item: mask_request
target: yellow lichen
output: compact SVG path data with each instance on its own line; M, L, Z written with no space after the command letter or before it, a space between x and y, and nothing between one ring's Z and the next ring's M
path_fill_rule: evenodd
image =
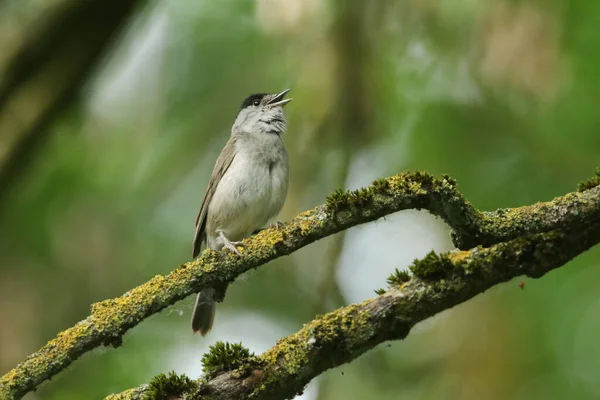
M451 252L447 253L448 256L450 260L454 263L461 263L468 259L471 255L471 251L453 251L455 252Z
M91 316L59 335L31 357L0 379L0 393L16 390L25 393L63 369L75 359L93 347L119 340L128 328L135 325L148 316L201 288L203 284L218 284L224 287L242 273L282 254L286 254L322 237L357 224L367 222L392 212L410 208L428 208L433 214L443 217L454 229L454 241L470 248L479 245L489 246L523 234L552 229L554 219L543 219L548 215L560 222L558 217L567 212L583 218L578 209L597 209L597 190L568 194L552 201L513 209L484 213L473 208L454 187L455 183L451 178L435 179L429 174L418 171L411 173L404 173L376 181L369 187L354 191L338 191L328 198L328 203L298 215L292 222L279 229L267 229L246 240L242 258L228 252L205 251L195 260L181 265L167 276L158 275L145 284L133 289L121 297L93 304ZM310 337L329 343L334 341L340 331L347 335L344 340L356 340L350 327L365 335L369 334L367 313L359 306L336 313L332 313L306 326L303 330L280 343L262 356L276 368L281 354L290 373L306 360ZM454 274L472 273L477 265L486 263L490 258L501 257L501 251L483 249L477 261L457 270L451 269L466 261L471 253L463 251L432 257L416 267L422 277L446 279L450 270ZM524 239L511 244L529 251L530 242ZM536 248L536 257L551 257L553 252ZM550 241L554 240L552 234L542 234L541 239ZM278 252L284 242L284 252ZM365 213L364 204L370 205Z
M331 366L335 365L335 358L340 357L359 343L364 342L374 332L370 322L371 314L367 311L368 305L374 300L368 300L360 304L351 305L327 314L306 324L303 329L292 335L277 342L277 344L258 358L265 363L266 381L255 390L259 391L263 388L275 386L279 383L283 384L291 376L295 379L300 377L302 371L311 363L318 363L324 358L331 359ZM318 360L311 357L313 346L318 346L321 354ZM322 353L329 351L329 354Z
M263 248L271 248L284 240L284 233L282 230L278 230L271 228L260 232L255 236L251 238L252 248L250 249Z

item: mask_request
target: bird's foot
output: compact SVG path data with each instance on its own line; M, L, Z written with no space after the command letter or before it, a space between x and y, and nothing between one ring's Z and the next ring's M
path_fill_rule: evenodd
M231 241L226 237L222 231L219 231L219 236L222 240L225 248L229 249L231 251L239 256L241 256L241 254L237 248L236 246L244 247L246 245L241 241Z

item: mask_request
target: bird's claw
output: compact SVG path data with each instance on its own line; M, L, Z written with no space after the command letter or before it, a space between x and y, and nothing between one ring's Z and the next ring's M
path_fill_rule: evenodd
M274 228L278 229L283 227L286 224L282 221L279 221L279 220L272 223L271 222L271 227Z
M240 251L235 247L240 244L238 243L240 242L229 242L224 244L224 247L228 249L234 253L239 256L241 256L241 255Z
M239 256L241 256L241 254L237 248L236 246L244 247L246 245L241 241L231 241L226 237L225 236L221 230L219 233L219 235L224 243L224 247L228 249Z

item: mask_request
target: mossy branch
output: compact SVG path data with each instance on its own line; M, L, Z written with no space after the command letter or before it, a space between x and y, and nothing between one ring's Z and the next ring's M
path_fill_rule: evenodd
M514 239L526 234L542 233L564 228L582 232L586 224L600 221L600 187L596 186L584 191L571 193L548 202L512 209L504 209L493 212L480 212L468 203L456 188L455 181L448 177L437 179L423 172L398 174L386 179L379 179L367 188L351 192L339 191L328 197L326 204L305 212L283 227L267 229L246 240L241 257L234 256L227 252L205 251L198 259L181 265L166 276L157 275L148 282L129 291L120 297L93 304L90 316L63 332L6 374L0 378L0 398L13 399L19 398L63 370L85 353L101 345L119 346L125 333L148 317L202 289L212 287L217 289L217 300L222 300L227 286L240 275L274 259L291 253L315 241L349 228L401 210L412 209L425 209L442 218L452 227L454 241L458 248L465 249L479 245L488 246ZM378 304L383 300L379 299L356 306L371 310L369 304ZM470 290L477 294L481 285L474 281Z
M185 394L185 398L198 400L251 399L256 400L289 399L300 393L311 380L326 370L351 361L384 341L404 339L415 324L442 311L464 302L495 285L521 275L537 278L564 264L600 241L600 224L594 223L582 229L557 230L546 233L531 234L486 248L479 247L466 251L457 250L441 255L432 253L411 265L413 274L408 281L391 285L385 293L362 303L341 308L311 322L298 332L286 338L242 368L222 372L196 381ZM166 399L170 394L156 389L165 385L158 376L148 385L116 395L108 396L107 400ZM233 365L237 360L227 360L227 364Z

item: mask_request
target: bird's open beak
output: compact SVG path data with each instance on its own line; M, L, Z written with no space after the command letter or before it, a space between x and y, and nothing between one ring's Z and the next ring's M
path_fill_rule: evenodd
M273 107L274 106L285 106L285 105L293 100L292 98L286 99L284 99L285 95L292 89L287 89L277 95L272 99L269 101L268 105Z

